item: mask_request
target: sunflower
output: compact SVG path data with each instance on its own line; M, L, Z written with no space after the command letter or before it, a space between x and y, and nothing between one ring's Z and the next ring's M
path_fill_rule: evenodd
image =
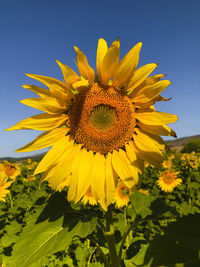
M162 163L162 166L167 169L171 168L172 164L172 161L170 159L166 159L168 160L164 160Z
M13 181L11 181L7 182L7 178L6 175L0 174L0 201L6 202L5 201L5 197L10 191L6 189L12 184Z
M90 205L96 205L97 203L97 202L94 197L91 191L91 187L90 185L82 199L82 201L84 204L85 206L88 202Z
M116 189L114 196L114 200L116 204L117 207L120 208L127 205L130 200L129 195L130 197L130 189L121 182L119 182Z
M178 178L177 177L179 173L180 172L175 172L175 171L171 169L170 171L170 169L161 174L157 182L158 185L161 189L162 190L166 192L172 192L174 188L181 184L182 183L182 179Z
M9 178L14 180L19 174L20 176L21 171L19 165L15 164L16 163L11 163L7 161L2 162L4 163L0 163L0 175L4 175Z
M139 192L148 196L149 196L149 192L148 189L142 189L142 188L138 190Z
M30 143L17 150L17 152L23 152L37 150L49 146L53 146L37 166L35 174L43 172L43 180L48 180L52 188L57 190L59 186L67 177L71 175L68 190L68 200L78 202L86 193L89 187L96 202L100 203L105 210L112 201L119 180L130 189L138 182L138 173L142 172L144 159L159 168L163 159L162 151L165 147L163 141L159 135L176 136L175 132L165 124L177 121L177 116L162 112L157 112L153 106L156 101L166 101L170 100L159 95L171 82L167 80L160 80L165 76L161 74L149 76L157 66L154 62L137 69L142 42L137 44L120 61L120 45L119 38L108 47L105 39L99 39L97 50L96 63L97 74L95 77L95 70L89 66L86 56L75 46L79 76L70 68L57 60L63 74L64 82L50 77L32 74L26 74L31 78L35 79L48 87L47 89L31 85L24 85L23 87L36 93L40 97L27 99L20 101L24 104L40 110L44 113L27 118L6 130L31 129L45 131Z

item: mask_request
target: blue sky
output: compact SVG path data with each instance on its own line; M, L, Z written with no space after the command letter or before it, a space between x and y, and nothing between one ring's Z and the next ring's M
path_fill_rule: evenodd
M127 0L122 1L114 0L101 1L89 0L82 1L54 0L7 0L0 3L0 78L0 122L0 156L27 156L39 152L27 153L14 153L15 150L34 139L40 132L34 131L23 131L3 132L7 128L27 117L40 113L38 110L25 106L17 101L25 98L34 97L32 93L20 86L24 84L37 84L23 73L33 73L62 79L61 71L55 61L57 59L75 69L76 69L73 59L75 58L74 45L78 46L87 56L90 65L95 68L96 49L98 40L101 36L110 44L119 36L121 44L121 56L128 52L139 41L143 42L139 65L155 62L160 64L154 73L166 73L168 79L173 83L161 94L166 97L172 97L172 101L157 104L157 110L172 113L179 116L178 122L170 126L177 132L178 137L200 134L200 106L199 102L200 96L199 76L200 72L200 36L199 32L200 26L200 0L170 0L166 1L154 0L145 0L141 1Z

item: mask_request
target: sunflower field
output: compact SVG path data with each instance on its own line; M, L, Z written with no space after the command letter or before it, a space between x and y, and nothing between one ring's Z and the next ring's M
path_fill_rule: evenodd
M46 182L40 183L41 174L33 175L38 163L29 159L25 162L19 163L11 163L7 161L0 163L0 255L0 262L2 267L17 266L24 267L31 266L44 267L63 266L67 267L76 266L81 267L110 266L108 259L109 252L107 243L109 238L109 234L105 235L108 226L105 220L105 216L110 216L101 207L93 204L90 192L79 203L67 202L67 186L62 192L52 190ZM190 153L166 152L161 169L157 169L148 163L145 164L144 172L140 175L138 184L131 190L126 186L118 184L111 207L113 216L110 231L114 231L117 254L120 259L120 266L200 266L200 234L199 230L200 220L200 153Z

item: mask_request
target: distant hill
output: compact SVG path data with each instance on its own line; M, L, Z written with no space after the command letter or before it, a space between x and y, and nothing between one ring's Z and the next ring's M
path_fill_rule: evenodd
M176 140L171 140L165 141L166 145L172 150L180 151L183 147L185 143L191 140L198 139L200 140L200 135L194 135L196 136L191 136L180 138L174 139ZM43 158L46 153L46 152L38 154L37 154L33 156L21 157L22 158L8 157L0 157L0 161L9 160L7 161L16 162L21 162L25 161L29 158L30 158L34 161L39 161Z
M165 141L167 146L172 150L180 151L184 146L185 143L191 140L199 139L200 141L200 135L194 135L196 136L191 136L175 139L176 140Z
M39 161L43 158L46 153L45 151L44 153L40 153L32 156L22 157L17 158L13 157L0 157L0 162L6 160L10 161L11 162L23 162L27 160L29 158L30 158L34 161Z

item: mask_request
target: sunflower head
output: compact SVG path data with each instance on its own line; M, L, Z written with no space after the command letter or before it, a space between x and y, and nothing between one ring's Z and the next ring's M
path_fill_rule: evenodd
M19 174L20 176L21 170L19 166L19 165L13 163L7 162L9 161L4 161L4 163L0 163L0 174L5 175L7 177L12 178L10 179L15 179Z
M10 192L7 188L11 185L13 181L7 181L7 176L4 174L0 173L0 201L5 202L5 198L8 193Z
M130 189L122 183L121 182L117 185L116 190L114 197L114 200L116 204L117 207L120 208L127 205L130 200L129 198L130 194Z
M161 173L159 178L157 182L158 185L161 189L162 190L166 192L170 192L171 193L175 187L176 187L182 183L182 179L178 178L178 176L179 172L177 172L171 169L170 169L162 173Z
M53 146L36 168L35 174L44 172L42 180L48 180L50 185L53 189L60 190L68 185L68 200L88 202L93 204L99 202L105 210L113 200L119 180L127 190L134 187L138 181L138 173L142 172L145 160L155 166L160 168L163 158L162 151L165 147L160 135L167 135L176 136L175 132L165 124L177 121L177 116L162 112L157 112L153 106L156 101L170 101L159 94L171 84L169 80L161 80L165 75L161 74L149 76L158 65L153 62L137 69L142 42L137 44L120 60L120 42L118 38L109 48L105 40L101 38L98 43L96 59L96 76L93 68L91 68L84 53L75 46L75 50L77 58L77 65L80 76L65 64L57 61L63 74L64 82L48 77L32 74L26 74L31 78L35 79L44 84L48 89L30 85L24 85L23 87L36 93L40 97L21 100L23 104L39 109L45 113L39 114L23 120L7 130L30 129L45 131L33 141L16 151L21 152L36 150L49 146Z

